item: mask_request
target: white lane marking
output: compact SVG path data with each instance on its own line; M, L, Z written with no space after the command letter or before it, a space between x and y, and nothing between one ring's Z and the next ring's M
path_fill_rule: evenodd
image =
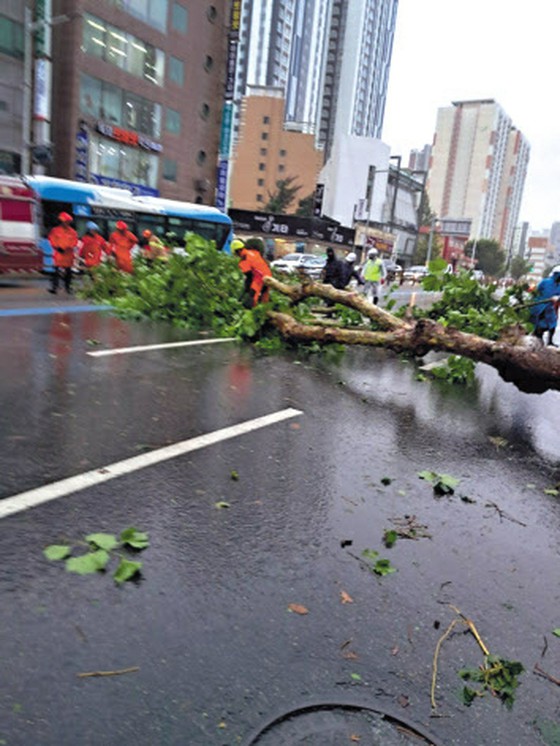
M98 357L122 354L126 354L153 350L192 346L214 344L235 341L236 338L215 338L217 339L200 340L196 340L148 345L137 346L124 348L119 348L87 352L87 355Z
M215 444L283 421L303 414L302 411L292 408L283 410L180 442L87 472L0 500L0 519L62 497L88 488L147 467Z

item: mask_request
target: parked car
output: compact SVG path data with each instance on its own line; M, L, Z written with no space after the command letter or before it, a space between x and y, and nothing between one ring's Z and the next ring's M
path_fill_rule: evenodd
M299 253L292 253L271 262L271 267L282 272L290 273L301 271L305 274L314 279L318 279L326 262L325 258L311 254Z
M424 265L416 265L408 268L404 270L402 279L412 281L413 283L418 282L426 276L430 272Z

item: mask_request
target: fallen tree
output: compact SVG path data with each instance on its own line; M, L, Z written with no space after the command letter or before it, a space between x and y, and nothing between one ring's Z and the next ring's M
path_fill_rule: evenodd
M495 368L503 379L514 384L520 389L529 393L541 393L549 389L560 390L560 352L554 348L527 345L527 338L520 332L509 337L507 341L487 339L481 336L451 328L428 318L414 319L400 318L391 313L368 302L363 296L318 283L304 281L300 284L286 284L274 278L267 278L266 282L270 287L286 296L295 304L311 297L321 298L352 309L374 322L381 330L354 329L297 320L291 314L272 310L267 312L268 319L284 338L299 342L335 343L381 347L401 353L405 352L417 357L422 357L430 351L440 351L468 358L476 362L483 362Z
M235 336L270 351L278 351L290 344L309 352L335 345L363 345L379 347L421 358L431 350L444 352L449 356L447 367L431 373L455 382L466 382L474 377L474 362L483 362L495 368L503 378L527 392L540 393L549 389L560 390L560 353L553 349L539 347L536 340L526 336L529 326L525 288L516 287L497 300L493 288L483 287L466 274L447 275L437 261L430 263L430 273L422 282L424 290L438 290L437 298L427 309L409 308L391 312L393 302L389 293L383 308L370 304L363 296L302 278L266 279L272 290L270 303L248 310L242 305L243 279L236 259L214 249L211 243L190 233L186 240L187 256L171 255L168 261L135 260L135 274L126 274L109 265L98 267L92 278L86 278L82 292L98 302L111 304L118 313L134 318L147 318L185 327L195 331L207 330L218 336ZM313 300L319 298L333 305L314 308Z

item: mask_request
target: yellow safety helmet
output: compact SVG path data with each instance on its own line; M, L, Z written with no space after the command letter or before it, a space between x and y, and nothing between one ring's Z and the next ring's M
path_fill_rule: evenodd
M236 252L241 250L241 249L245 248L245 244L242 240L238 239L234 239L231 243L231 248L232 252Z

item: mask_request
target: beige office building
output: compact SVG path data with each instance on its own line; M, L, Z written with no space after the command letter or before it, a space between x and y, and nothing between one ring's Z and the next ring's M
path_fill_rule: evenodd
M498 240L506 251L510 250L519 214L529 158L530 147L521 132L513 126L510 118L494 99L481 100L453 102L452 106L439 109L432 151L427 187L432 208L440 218L472 219L472 234L474 238L489 238Z
M272 195L277 191L277 181L293 177L293 184L301 187L287 211L290 215L296 212L300 200L312 194L315 189L319 172L323 164L323 152L315 147L314 135L287 130L284 126L284 107L283 88L251 87L251 94L242 101L239 137L233 153L230 189L230 203L233 208L262 211Z

